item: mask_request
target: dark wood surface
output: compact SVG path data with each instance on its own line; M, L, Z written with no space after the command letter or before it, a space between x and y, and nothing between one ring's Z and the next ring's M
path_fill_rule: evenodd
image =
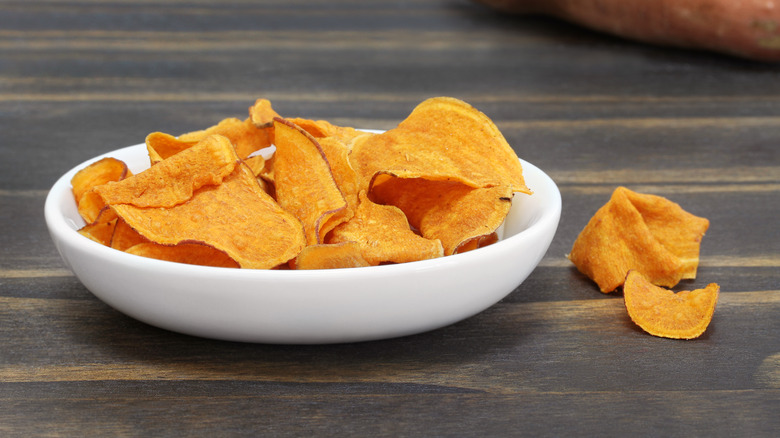
M0 418L1 436L300 436L777 436L780 431L780 199L780 67L710 54L653 47L615 39L552 20L501 16L467 1L268 1L8 1L0 3ZM564 201L559 231L539 268L506 299L475 317L437 331L398 339L342 345L288 346L220 342L171 333L130 319L95 299L64 266L50 240L43 219L43 203L49 187L66 170L95 155L140 142L151 131L178 133L204 128L225 117L242 117L256 97L270 98L280 114L322 119L363 128L391 128L424 98L438 95L457 96L492 117L520 156L547 171L558 182ZM713 321L703 337L688 342L657 338L640 331L627 317L620 294L603 295L564 258L578 232L618 185L667 197L712 222L704 241L698 279L682 284L687 289L719 282L722 292Z

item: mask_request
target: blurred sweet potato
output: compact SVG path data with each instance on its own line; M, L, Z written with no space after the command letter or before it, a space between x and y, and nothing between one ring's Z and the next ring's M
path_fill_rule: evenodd
M713 51L755 60L776 62L780 60L780 1L770 0L546 0L476 0L497 10L519 14L538 14L550 16L614 35L647 43Z

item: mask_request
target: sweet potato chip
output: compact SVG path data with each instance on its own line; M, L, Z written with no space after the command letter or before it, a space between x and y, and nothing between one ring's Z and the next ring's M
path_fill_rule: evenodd
M216 135L205 138L195 145L134 176L115 183L109 183L97 187L96 191L107 204L128 204L138 207L171 207L190 199L194 191L203 186L219 184L223 178L232 173L239 160L230 142L226 137Z
M112 181L118 181L132 175L124 162L115 158L107 157L94 162L80 170L72 177L71 181L72 189L77 204L86 192L95 187Z
M503 222L511 206L512 188L508 186L497 186L485 188L473 188L461 183L452 181L432 181L420 178L391 178L374 187L371 193L372 199L379 203L397 206L405 213L411 225L420 231L423 237L441 241L446 255L451 255L469 248L467 244L473 240L476 246L480 238L492 235Z
M443 256L444 252L440 241L427 239L418 235L412 231L404 213L396 207L388 205L380 205L369 200L364 191L359 194L359 202L356 215L347 222L336 227L330 234L328 243L357 242L361 245L363 257L372 265L377 265L383 263L401 263L435 258Z
M203 130L181 134L178 139L184 142L197 142L212 135L221 135L228 138L233 144L237 155L243 159L255 152L270 146L273 142L273 134L269 132L270 128L258 128L253 122L251 118L240 120L236 118L228 118L222 120L216 125Z
M429 99L418 105L405 120L396 127L381 134L359 137L352 147L349 159L364 185L368 185L369 189L391 177L412 178L424 178L437 181L456 181L475 188L499 186L510 186L514 192L531 193L524 181L521 165L517 156L498 129L488 117L468 104L453 98L440 97Z
M316 138L332 137L337 139L346 144L351 144L352 140L357 137L367 135L369 136L373 134L358 130L354 128L335 125L325 120L313 120L302 118L288 118L287 120L300 127Z
M694 279L697 272L701 240L709 227L709 221L705 218L699 217L685 211L677 204L659 196L637 193L626 189L625 193L630 201L641 215L644 222L652 234L666 249L679 258L683 265L682 270L682 279Z
M149 156L151 166L178 153L195 145L199 141L183 141L172 135L160 132L153 132L146 136L145 142Z
M95 223L106 207L106 205L101 196L97 193L96 188L101 186L96 186L96 187L84 193L78 203L77 208L80 215L87 224Z
M78 171L71 180L72 189L79 213L84 220L88 224L94 223L105 205L101 197L94 193L94 188L110 182L114 182L122 180L132 175L125 163L114 158L108 157L95 162Z
M497 242L499 240L497 231L493 233L475 238L470 239L457 247L456 253L462 253L470 251L487 246Z
M677 339L692 339L698 337L705 332L712 319L719 295L719 286L714 283L710 284L703 289L677 292L653 285L638 271L632 270L628 272L623 288L624 300L629 316L636 324L649 334L656 336Z
M701 238L708 227L708 221L685 212L677 204L658 196L637 194L624 187L618 187L613 193L608 203L599 209L578 236L568 257L580 271L597 283L603 293L611 292L622 285L629 270L638 270L652 283L659 286L673 287L685 276L694 275L698 264L698 250Z
M121 251L125 251L129 248L142 243L147 243L150 241L140 234L130 226L127 222L120 218L115 221L115 226L109 244L110 247Z
M261 155L254 155L254 156L247 158L243 160L245 164L249 167L252 172L256 177L260 177L266 168L266 162L265 158Z
M136 244L125 251L126 253L132 254L155 259L195 265L234 268L238 268L239 264L223 252L209 246L197 243L183 243L176 245L169 246L150 242Z
M299 253L305 242L303 230L299 221L280 207L274 200L261 189L251 171L241 163L218 185L202 186L185 202L169 207L139 207L131 203L110 204L120 217L139 233L151 241L164 245L175 245L181 243L203 243L224 252L238 263L242 268L269 269L287 262Z
M267 134L270 134L269 143L273 143L272 135L273 131L274 118L281 116L273 109L270 101L266 99L257 99L253 105L249 109L249 120L258 128L264 129Z
M275 124L276 149L274 167L274 175L276 199L281 206L300 220L303 225L308 245L323 243L325 235L337 225L346 219L347 203L336 183L329 164L319 144L310 134L288 121L277 117Z
M334 244L320 244L308 246L302 250L295 260L294 269L304 270L319 269L335 269L370 266L370 264L363 258L360 245L356 242L345 242Z
M114 218L113 220L107 221L97 221L86 225L77 231L78 232L94 241L109 247L115 228L118 219Z
M354 215L358 202L358 195L359 189L357 175L349 163L348 156L349 149L342 139L335 137L324 137L317 140L331 170L333 177L347 204L347 211L344 216L344 220L347 220Z

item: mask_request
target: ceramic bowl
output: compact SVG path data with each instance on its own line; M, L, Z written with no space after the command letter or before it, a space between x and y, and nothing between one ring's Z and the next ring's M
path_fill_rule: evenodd
M527 185L534 191L533 195L516 194L503 227L503 236L497 243L471 252L430 260L402 264L334 270L246 270L197 266L156 260L128 254L101 245L77 233L83 222L78 214L69 181L76 172L95 160L109 156L125 161L135 174L149 166L145 146L141 144L116 150L78 165L61 177L51 188L45 203L45 219L52 238L63 260L85 287L99 299L126 315L157 327L196 336L225 340L262 343L315 344L366 341L414 334L447 326L483 311L517 289L538 264L546 252L556 231L561 211L561 197L555 182L536 166L521 160Z

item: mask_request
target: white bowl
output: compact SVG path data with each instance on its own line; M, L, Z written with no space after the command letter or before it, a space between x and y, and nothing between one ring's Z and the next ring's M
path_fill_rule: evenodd
M75 173L91 162L109 156L124 160L135 174L148 166L148 156L143 144L120 149L80 164L60 178L51 189L45 202L45 218L52 238L65 263L95 296L124 314L157 327L197 336L225 340L268 343L313 344L362 341L410 335L446 326L474 315L493 305L516 289L535 268L546 252L556 231L561 211L561 198L556 183L538 168L521 160L527 185L534 191L533 195L516 194L509 214L503 226L503 238L497 243L471 252L430 260L401 264L349 269L300 271L280 270L247 270L197 266L156 260L128 254L101 245L76 232L84 223L78 214L71 190L70 180Z

